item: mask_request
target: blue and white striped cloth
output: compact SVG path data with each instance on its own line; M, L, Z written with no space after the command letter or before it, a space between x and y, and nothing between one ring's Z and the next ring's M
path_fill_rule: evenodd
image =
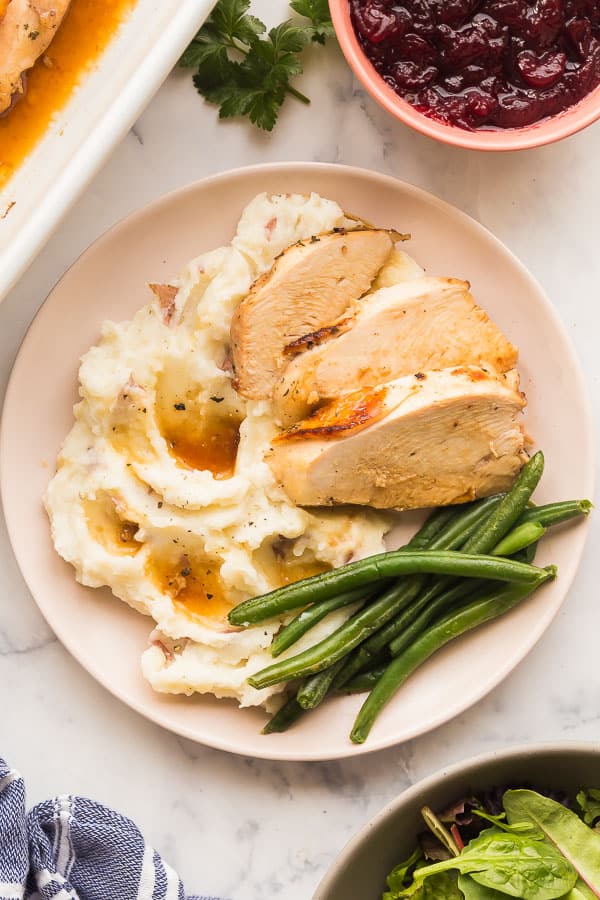
M10 768L0 758L0 900L186 900L184 889L178 876L145 841L138 829L130 820L99 804L84 798L66 796L42 803L26 814L24 781L18 772ZM188 897L187 900L218 900L214 898Z

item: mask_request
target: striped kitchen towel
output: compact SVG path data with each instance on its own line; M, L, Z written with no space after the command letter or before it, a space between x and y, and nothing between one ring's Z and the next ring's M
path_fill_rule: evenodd
M0 900L186 900L184 888L178 876L145 841L138 829L130 820L99 804L84 798L65 796L41 803L27 814L25 803L25 787L22 777L0 759ZM187 900L217 900L213 898L188 897Z

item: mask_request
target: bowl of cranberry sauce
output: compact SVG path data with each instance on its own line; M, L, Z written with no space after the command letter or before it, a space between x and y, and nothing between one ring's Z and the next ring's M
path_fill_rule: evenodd
M382 105L401 120L424 133L448 143L479 149L521 149L549 143L579 131L600 117L600 0L330 0L332 17L343 52L360 80Z

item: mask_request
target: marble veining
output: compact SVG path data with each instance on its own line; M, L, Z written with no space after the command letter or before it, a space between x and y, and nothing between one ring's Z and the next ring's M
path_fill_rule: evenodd
M507 680L474 708L435 732L400 747L351 761L316 764L282 764L244 759L197 746L148 723L100 688L61 647L39 614L16 567L3 526L0 535L0 678L3 720L0 750L26 776L31 803L60 791L88 794L132 816L193 890L236 900L308 900L327 866L349 837L379 808L409 784L447 764L482 751L538 740L600 740L600 682L597 665L600 612L593 556L600 537L600 520L595 516L584 561L563 610L538 646ZM418 185L459 206L486 225L516 253L544 285L575 344L587 377L597 424L600 420L598 333L600 322L600 255L597 248L600 225L600 124L554 147L517 154L488 155L443 147L406 129L383 113L355 82L336 47L310 49L300 87L314 99L308 110L290 98L273 135L261 135L242 122L219 123L215 110L197 98L188 73L173 74L0 309L0 381L4 391L14 356L30 321L55 281L93 239L122 216L162 193L209 174L250 163L283 160L342 162L380 170ZM255 0L255 10L273 23L286 15L284 0Z

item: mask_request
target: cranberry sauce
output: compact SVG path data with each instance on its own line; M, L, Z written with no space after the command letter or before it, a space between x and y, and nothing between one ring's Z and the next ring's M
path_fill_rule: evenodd
M573 106L600 83L600 0L350 0L353 24L364 51L378 72L395 91L424 114L448 124L471 130L481 127L506 129L526 126Z

